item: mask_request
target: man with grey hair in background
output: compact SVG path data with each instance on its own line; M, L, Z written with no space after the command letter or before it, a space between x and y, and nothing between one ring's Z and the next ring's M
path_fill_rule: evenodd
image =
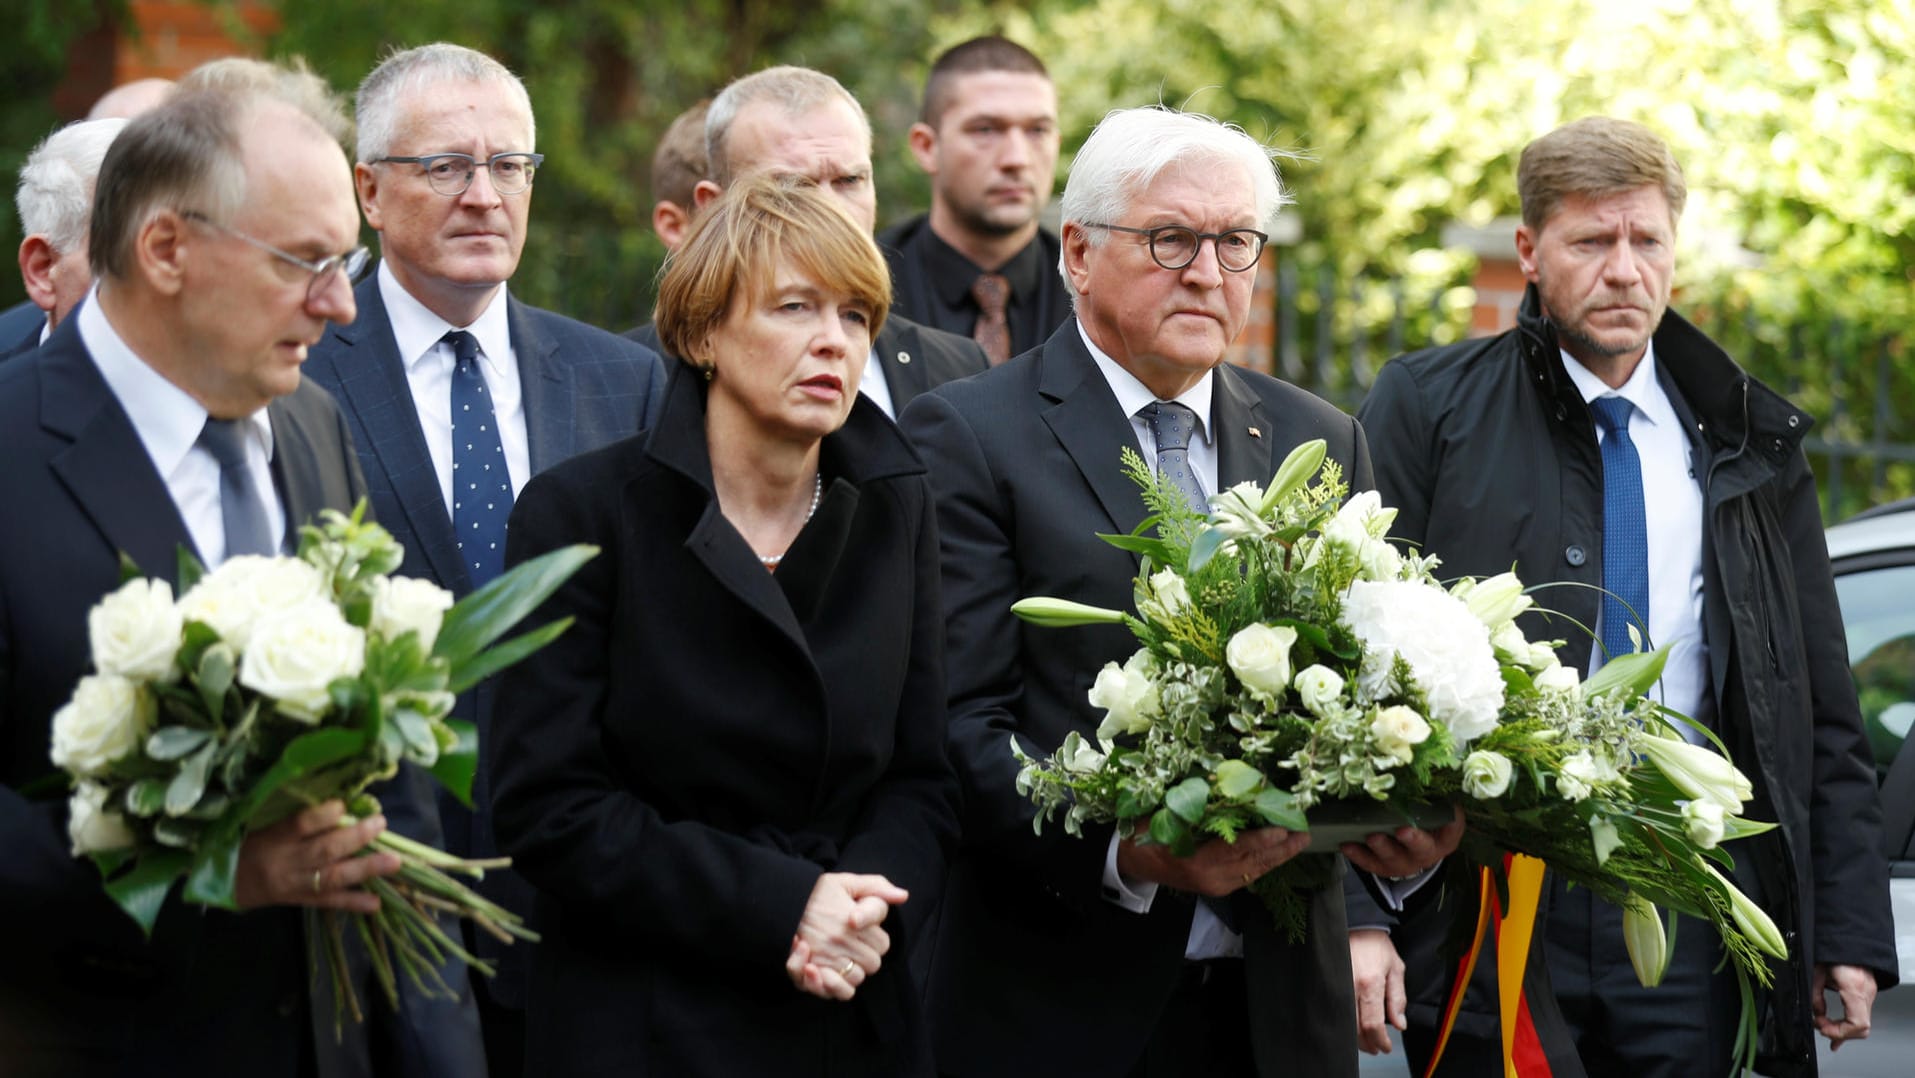
M698 182L694 196L700 208L716 198L735 177L762 172L807 176L838 197L851 218L868 232L875 227L877 211L872 165L872 136L867 116L856 98L832 77L808 68L779 65L733 81L712 102L705 125L709 179ZM893 312L874 339L860 390L894 418L917 394L988 368L985 353L974 341L913 322Z
M1249 315L1258 257L1284 196L1268 151L1234 126L1166 108L1111 112L1078 151L1062 200L1062 273L1074 296L1074 316L1039 347L981 375L919 396L899 421L925 460L938 501L948 645L949 751L965 784L966 826L928 965L928 1005L940 1073L953 1077L1088 1074L1158 1078L1355 1074L1355 1016L1340 890L1332 886L1312 899L1308 939L1288 942L1247 889L1250 882L1305 850L1309 836L1270 827L1204 843L1182 858L1109 827L1033 832L1033 806L1017 792L1011 735L1032 755L1051 752L1073 731L1091 737L1099 722L1085 695L1095 672L1136 647L1121 625L1050 631L1020 625L1010 608L1022 596L1049 595L1109 608L1129 608L1137 559L1095 535L1131 532L1149 512L1119 461L1126 446L1170 472L1181 460L1193 504L1240 481L1266 482L1296 445L1321 437L1356 490L1372 482L1363 432L1351 418L1299 388L1222 362ZM1434 833L1406 830L1342 848L1361 869L1395 876L1414 874L1456 847L1460 821Z
M24 234L18 254L21 276L32 306L42 314L26 333L0 339L0 361L41 344L85 295L93 279L87 260L88 221L95 178L109 146L126 121L120 118L75 122L50 135L29 156L20 173L16 202Z
M663 371L654 353L633 342L522 302L507 291L525 241L535 176L541 165L529 95L516 75L487 55L461 46L439 42L395 53L369 73L357 91L357 194L366 222L380 235L380 268L357 286L358 321L333 327L313 350L306 373L335 394L357 445L376 515L406 549L403 574L430 579L463 598L502 570L506 521L516 494L533 473L636 432L662 401ZM492 1078L521 1073L528 944L505 945L467 924L468 945L497 969L497 977L472 976ZM447 795L439 799L448 850L465 856L495 857L486 766L479 767L471 810ZM505 907L531 914L535 895L515 871L490 872L479 888ZM493 687L487 682L461 697L454 714L476 725L481 755L487 751Z

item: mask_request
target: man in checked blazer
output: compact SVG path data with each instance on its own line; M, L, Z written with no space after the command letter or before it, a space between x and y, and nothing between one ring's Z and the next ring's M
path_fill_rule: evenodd
M401 573L433 580L462 597L491 578L503 551L503 513L530 475L581 452L630 436L651 418L662 398L663 372L654 353L640 345L516 300L505 285L519 263L538 163L530 99L517 77L486 55L451 44L431 44L393 55L369 74L358 90L356 183L361 210L380 238L380 266L357 287L358 321L334 327L312 351L305 373L334 393L352 431L377 516L407 550ZM508 477L501 481L496 533L475 541L466 504L454 495L456 400L462 348L468 385L474 363L495 422L487 426ZM478 932L476 952L499 967L497 978L474 977L493 1078L520 1073L526 944L504 947ZM486 781L481 767L472 810L441 798L448 849L473 856L494 855ZM482 887L497 901L522 913L531 909L531 890L513 873L490 873ZM490 685L482 685L460 701L459 714L477 724L483 754L490 711Z

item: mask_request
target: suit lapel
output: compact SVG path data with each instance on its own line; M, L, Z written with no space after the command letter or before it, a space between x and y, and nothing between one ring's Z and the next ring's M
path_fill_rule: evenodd
M72 443L51 461L51 468L113 549L129 556L144 574L174 581L179 547L197 551L179 511L132 424L94 366L74 328L48 342L42 361L41 413L44 427Z
M286 532L282 539L282 549L289 552L297 549L299 529L303 525L314 521L321 510L328 507L321 470L322 460L312 432L285 397L268 404L268 415L273 431L273 471L284 511Z
M915 328L896 317L888 318L874 345L890 392L893 414L900 414L909 402L929 387L928 358L922 354L920 335Z
M336 367L336 380L367 439L365 463L382 474L436 578L462 594L468 582L444 500L380 293L376 275L369 275L356 291L360 315L351 325L336 325L330 330L347 348L337 356L350 357L350 363Z
M1245 481L1265 484L1273 477L1278 459L1275 448L1278 436L1267 416L1262 400L1248 388L1227 362L1216 367L1213 397L1213 433L1218 449L1219 491Z
M507 292L509 330L520 373L523 415L527 433L530 470L533 475L573 455L576 442L574 391L565 365L557 361L558 342L540 334L528 308Z
M1147 514L1138 488L1123 472L1119 457L1124 447L1138 448L1134 431L1084 346L1073 320L1057 331L1046 346L1039 375L1039 394L1053 403L1042 411L1043 419L1072 460L1118 532L1130 533Z

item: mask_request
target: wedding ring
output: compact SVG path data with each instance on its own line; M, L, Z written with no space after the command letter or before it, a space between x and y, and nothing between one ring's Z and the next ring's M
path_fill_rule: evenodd
M311 879L312 890L315 895L321 894L323 891L322 879L324 868L314 869Z
M855 960L847 959L839 971L841 977L848 979L853 969L856 968Z
M1248 873L1242 873L1242 879L1243 883L1246 887L1251 886L1253 882Z

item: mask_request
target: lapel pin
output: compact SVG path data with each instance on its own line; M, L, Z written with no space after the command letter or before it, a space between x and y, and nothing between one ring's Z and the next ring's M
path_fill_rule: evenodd
M1247 433L1254 438L1261 439L1262 433L1258 427L1252 426L1247 428Z
M899 351L896 357L898 364L909 364L912 360L910 353L906 351Z

